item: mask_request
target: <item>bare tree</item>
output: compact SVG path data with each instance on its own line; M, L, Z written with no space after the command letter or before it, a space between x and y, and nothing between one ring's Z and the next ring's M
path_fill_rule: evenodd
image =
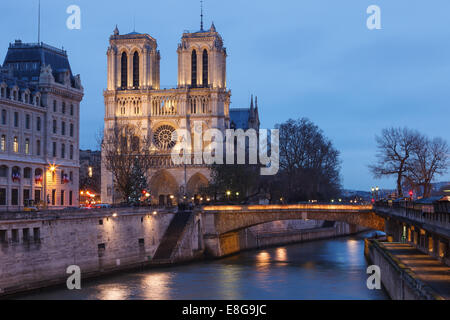
M435 138L431 140L427 138L423 138L419 140L414 149L412 158L408 165L408 168L406 178L409 184L417 188L422 188L424 198L431 195L432 187L431 183L436 175L442 175L446 173L450 164L450 157L449 159L450 150L446 141L440 138Z
M396 176L397 190L399 196L403 195L402 183L408 169L408 163L417 145L423 138L418 132L407 128L389 128L383 130L381 136L376 136L377 148L377 162L369 167L375 178L380 178L386 176Z
M104 165L108 171L112 172L115 186L128 204L130 201L130 197L135 188L135 167L139 167L142 172L142 175L146 175L151 167L152 163L152 156L154 153L151 149L151 139L142 131L140 126L117 121L113 128L105 130L104 136L101 141L103 160Z

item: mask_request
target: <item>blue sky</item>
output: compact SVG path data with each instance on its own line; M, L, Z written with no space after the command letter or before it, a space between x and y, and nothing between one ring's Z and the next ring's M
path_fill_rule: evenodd
M408 126L431 136L441 136L450 142L450 40L450 2L446 0L370 0L283 0L277 1L257 0L205 0L205 25L209 27L212 20L223 37L228 51L228 86L232 91L232 107L248 107L251 93L258 96L262 127L269 128L290 118L308 117L319 126L341 152L343 184L347 188L367 190L374 185L389 188L394 187L393 179L373 180L366 166L373 161L375 151L374 137L384 128L391 126ZM161 55L161 86L175 86L177 78L177 45L184 30L197 31L199 27L199 0L170 0L162 1L146 0L110 1L90 0L42 0L42 41L57 47L64 47L68 52L73 72L81 75L85 91L81 112L81 148L97 148L96 135L102 126L104 110L102 93L106 85L106 54L108 39L117 23L122 34L132 32L135 19L136 31L148 33L157 39ZM0 2L0 60L3 61L9 43L17 39L29 42L37 42L37 0L17 0ZM381 30L368 30L366 26L367 7L374 4L381 8ZM81 30L66 29L67 7L73 4L81 7ZM449 174L438 180L450 180Z

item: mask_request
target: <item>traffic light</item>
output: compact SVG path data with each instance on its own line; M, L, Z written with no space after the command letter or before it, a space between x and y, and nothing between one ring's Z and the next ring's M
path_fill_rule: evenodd
M410 197L414 196L413 195L413 191L411 189L409 192Z

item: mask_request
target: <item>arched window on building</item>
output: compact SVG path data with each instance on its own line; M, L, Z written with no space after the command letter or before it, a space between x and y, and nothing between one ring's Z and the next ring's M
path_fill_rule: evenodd
M134 88L138 88L139 86L139 56L138 52L135 52L133 56L133 86Z
M196 87L197 85L197 54L196 50L194 50L192 51L191 62L191 85L192 87Z
M202 82L204 87L207 87L208 85L208 53L206 49L205 48L203 52L202 63Z
M0 177L5 178L7 178L8 174L8 167L4 165L0 166Z
M121 85L122 89L123 89L127 88L128 78L128 68L127 55L124 51L122 54L121 61Z
M23 173L24 179L31 179L32 173L32 169L30 167L26 167L25 169L24 167L24 175Z

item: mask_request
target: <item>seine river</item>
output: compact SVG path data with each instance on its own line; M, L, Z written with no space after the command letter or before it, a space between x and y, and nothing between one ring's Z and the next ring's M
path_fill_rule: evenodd
M366 273L367 263L363 255L364 243L362 236L342 238L283 246L256 251L246 252L220 260L195 263L159 269L149 269L145 271L125 273L82 282L82 290L72 291L62 288L49 289L19 297L21 299L156 299L266 299L270 300L283 299L291 300L304 299L389 299L384 290L367 290L366 283L367 277Z

